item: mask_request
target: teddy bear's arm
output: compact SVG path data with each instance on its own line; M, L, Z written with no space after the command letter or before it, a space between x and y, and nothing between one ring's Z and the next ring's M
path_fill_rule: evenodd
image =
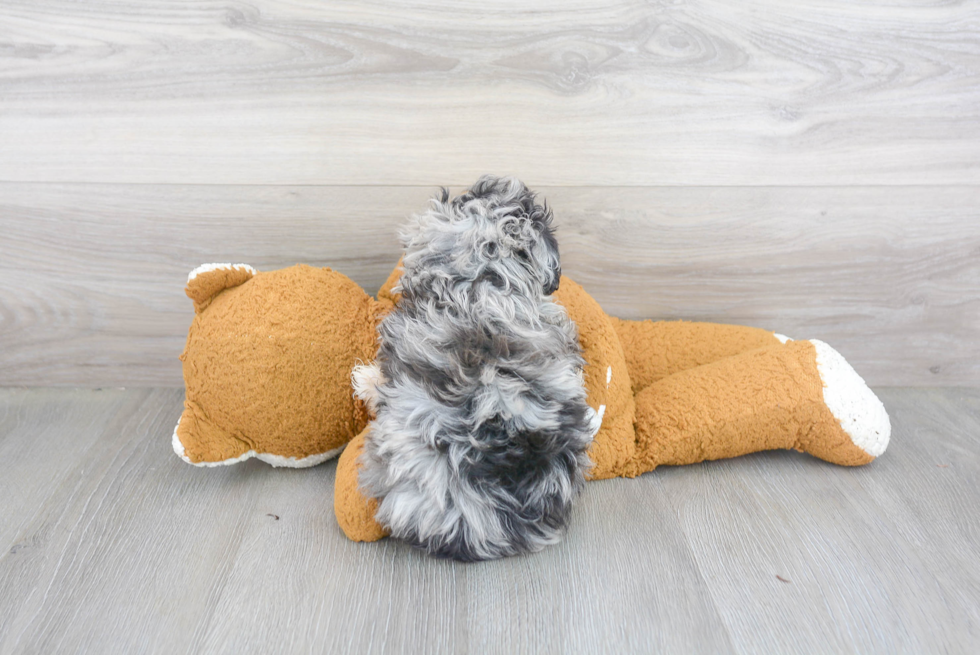
M788 340L767 330L743 326L681 321L626 320L610 317L622 345L634 393L638 393L654 382L678 372L707 364L760 347L775 345Z
M839 353L821 341L796 341L756 349L662 378L636 395L636 447L634 460L624 473L631 478L661 465L678 465L725 458L771 449L798 449L835 464L853 466L867 463L885 451L891 431L888 416L880 401Z
M358 459L363 449L366 431L371 428L368 426L349 443L338 460L335 482L334 499L335 514L338 523L348 538L354 541L376 541L386 536L387 532L374 518L378 505L377 500L365 497L360 489L358 479Z
M255 269L246 264L207 264L197 267L189 274L185 291L186 295L194 301L195 312L200 313L210 302L213 297L223 290L240 285L252 278L256 273Z
M392 292L400 280L403 271L402 264L402 258L400 258L394 269L380 288L377 294L377 302L383 314L391 310L398 301L400 294Z

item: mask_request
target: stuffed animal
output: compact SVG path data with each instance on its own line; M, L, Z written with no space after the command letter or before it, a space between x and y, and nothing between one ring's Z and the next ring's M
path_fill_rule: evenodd
M590 478L634 477L662 465L679 465L730 457L770 449L797 449L834 464L853 466L868 463L885 451L891 431L888 416L880 401L840 354L821 341L794 341L762 329L703 323L623 320L608 316L583 288L564 276L555 297L576 323L586 365L584 373L589 403L602 419L590 450ZM352 540L371 541L386 535L374 518L375 500L363 497L358 484L358 458L369 418L365 406L352 395L350 374L355 365L372 361L377 348L376 326L399 299L392 291L399 277L397 267L374 300L342 273L302 265L264 273L242 264L213 264L194 269L185 290L196 308L182 360L186 390L185 407L173 434L173 448L184 461L200 466L232 464L254 456L275 466L311 467L341 453L335 483L335 512L341 528Z

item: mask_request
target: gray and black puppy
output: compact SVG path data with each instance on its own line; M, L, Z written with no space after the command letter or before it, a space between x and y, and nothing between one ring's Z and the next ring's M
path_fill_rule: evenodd
M559 540L590 463L586 453L601 420L586 402L582 371L584 365L574 324L550 295L558 289L561 271L551 212L518 179L484 176L465 194L451 199L446 189L402 230L404 272L396 289L402 298L379 327L380 347L376 363L354 369L354 390L376 417L367 431L359 478L363 492L380 501L375 518L393 535L437 556L472 561L536 551Z

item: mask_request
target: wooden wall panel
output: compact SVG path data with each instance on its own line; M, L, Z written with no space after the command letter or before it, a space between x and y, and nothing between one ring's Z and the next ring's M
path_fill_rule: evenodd
M724 185L977 184L980 178L980 12L975 2L854 3L844 0L781 4L765 0L668 2L553 0L546 2L332 2L260 0L222 4L160 0L80 3L63 0L6 0L0 10L0 181L281 184L464 184L486 171L521 175L534 185Z
M838 348L873 385L980 385L980 196L976 187L598 188L540 187L555 210L566 273L584 285L610 313L630 318L690 319L756 325L801 338L821 338ZM0 385L181 385L179 355L192 315L191 302L182 294L187 272L204 261L247 262L265 271L299 262L336 268L374 293L398 259L397 226L435 191L426 187L360 187L38 184L6 183L0 191Z

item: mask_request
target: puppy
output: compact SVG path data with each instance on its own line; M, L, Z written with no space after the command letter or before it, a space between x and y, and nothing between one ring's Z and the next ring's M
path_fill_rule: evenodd
M396 289L402 298L379 327L380 350L375 364L354 369L354 390L376 417L367 431L359 478L363 492L380 501L375 517L391 534L435 555L471 562L535 551L558 540L568 520L572 501L581 488L589 462L586 453L600 420L587 404L582 372L584 365L574 324L550 295L558 289L561 267L550 211L517 179L484 176L466 193L451 200L446 190L402 230L404 272Z

